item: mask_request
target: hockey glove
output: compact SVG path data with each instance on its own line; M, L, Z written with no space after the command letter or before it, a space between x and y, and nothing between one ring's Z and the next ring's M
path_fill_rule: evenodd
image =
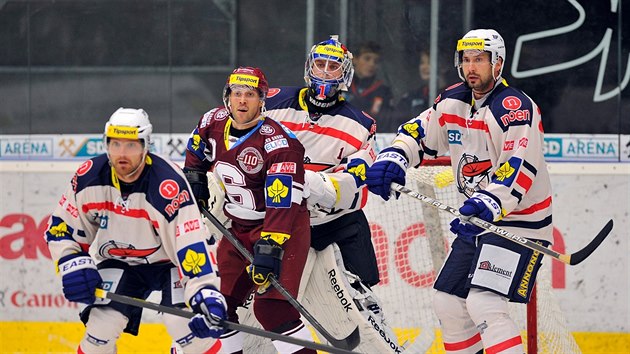
M227 318L227 309L226 302L223 295L218 291L211 287L207 287L200 290L191 298L190 302L193 312L197 314L189 321L188 325L194 335L199 338L205 338L209 337L218 338L225 330L222 323Z
M249 275L255 284L263 287L264 288L269 286L269 278L272 274L277 278L280 273L281 263L284 251L279 243L268 237L266 238L262 238L255 242L254 247L254 254L252 263L248 268Z
M337 191L331 178L325 173L306 170L305 173L305 179L309 188L309 194L307 198L307 204L310 209L314 208L317 209L321 208L328 209L332 209L337 200Z
M185 167L183 170L186 178L190 185L194 196L197 202L199 208L207 208L210 195L208 185L208 178L205 171L192 170Z
M484 193L475 192L472 197L464 201L463 205L459 210L461 217L455 219L450 223L452 232L463 238L465 242L474 243L474 237L486 230L467 221L474 216L489 222L499 221L502 217L502 210L499 202L489 195Z
M102 279L97 269L94 261L88 253L82 252L77 253L65 256L59 259L58 264L58 270L62 278L63 292L66 299L72 302L84 303L89 305L95 302L95 294L96 288L101 284Z
M408 161L403 151L393 147L389 147L381 151L374 163L366 172L366 183L371 192L380 196L385 200L389 200L391 193L390 188L392 181L404 186L405 180L406 170L408 166ZM395 195L398 199L399 192Z

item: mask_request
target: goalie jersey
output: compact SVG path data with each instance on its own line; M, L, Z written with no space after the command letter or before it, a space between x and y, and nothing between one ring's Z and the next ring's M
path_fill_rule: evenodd
M321 113L309 113L305 100L307 88L292 87L270 88L265 104L266 114L289 128L305 146L305 169L327 173L333 181L337 194L337 200L332 210L326 210L321 213L311 213L311 225L318 225L331 221L341 216L363 208L367 202L368 191L364 184L366 168L372 165L376 157L374 149L376 126L375 120L363 112L342 101Z
M542 147L544 143L540 109L533 100L521 91L508 86L504 79L482 101L476 102L469 87L463 83L451 86L437 97L432 107L400 126L392 146L404 150L411 166L419 166L424 155L434 156L450 155L457 188L463 198L470 198L475 191L483 190L501 201L503 219L495 224L511 232L530 238L552 242L552 206L551 185Z
M56 262L65 255L80 252L89 252L97 264L111 259L135 265L172 263L178 267L187 300L198 290L206 285L219 286L215 268L206 247L204 226L188 184L179 167L152 153L147 153L145 167L138 180L127 186L117 178L106 154L100 155L84 162L78 169L51 216L45 234L52 258Z

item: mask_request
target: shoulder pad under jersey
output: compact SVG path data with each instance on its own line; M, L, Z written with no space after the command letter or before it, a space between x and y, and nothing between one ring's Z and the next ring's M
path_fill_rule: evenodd
M111 185L111 176L109 160L106 154L101 154L84 162L78 167L72 180L72 184L74 192L77 193L87 187L97 185Z
M278 88L270 88L268 92L267 96L265 100L265 108L268 110L272 110L286 108L298 108L299 104L298 99L301 87L280 87Z
M435 109L437 104L447 98L452 99L458 100L470 104L472 101L472 95L471 90L464 82L460 82L446 88L443 92L439 94L437 98L434 100L433 107Z
M229 112L226 107L220 106L209 111L204 114L201 118L198 125L200 129L205 127L209 125L213 121L221 121L226 119L229 115Z
M328 114L339 115L349 118L358 122L367 130L373 135L376 131L376 120L367 113L357 108L347 101L344 100L337 106L332 109Z

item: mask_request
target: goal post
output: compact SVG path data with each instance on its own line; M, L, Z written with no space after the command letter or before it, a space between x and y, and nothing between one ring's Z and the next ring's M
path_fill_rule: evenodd
M449 223L454 216L415 200L402 196L385 201L372 195L365 209L372 232L372 237L379 264L381 283L373 289L383 303L383 309L388 323L396 332L403 347L410 353L421 353L444 352L438 322L432 308L433 283L455 236L450 231ZM522 331L522 336L528 353L580 353L579 347L568 330L558 303L553 295L550 271L552 260L548 258L543 261L535 289L536 293L529 305L510 304L510 312ZM409 168L406 177L406 187L451 206L458 207L463 201L463 196L458 193L449 158L429 160L418 168Z

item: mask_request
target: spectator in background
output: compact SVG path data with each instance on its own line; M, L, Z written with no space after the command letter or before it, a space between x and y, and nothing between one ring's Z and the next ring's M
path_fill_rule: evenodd
M380 128L382 118L391 110L391 106L392 95L390 87L381 80L376 77L380 62L381 56L381 47L377 42L369 41L359 45L356 56L352 59L355 71L352 83L348 91L344 93L345 98L356 107L362 110L375 118Z
M383 128L383 124L379 124L379 131L384 132L396 132L399 125L404 123L421 113L432 105L434 97L429 97L431 68L430 63L430 53L426 50L420 50L418 58L418 79L413 89L406 92L402 95L399 101L395 104L393 113L389 116L387 129ZM445 86L442 74L438 76L438 92Z
M419 55L418 68L419 80L413 89L404 93L396 106L397 113L397 117L401 118L400 124L416 116L421 112L428 108L430 104L429 91L429 83L431 70L430 63L430 57L428 51L422 50Z

